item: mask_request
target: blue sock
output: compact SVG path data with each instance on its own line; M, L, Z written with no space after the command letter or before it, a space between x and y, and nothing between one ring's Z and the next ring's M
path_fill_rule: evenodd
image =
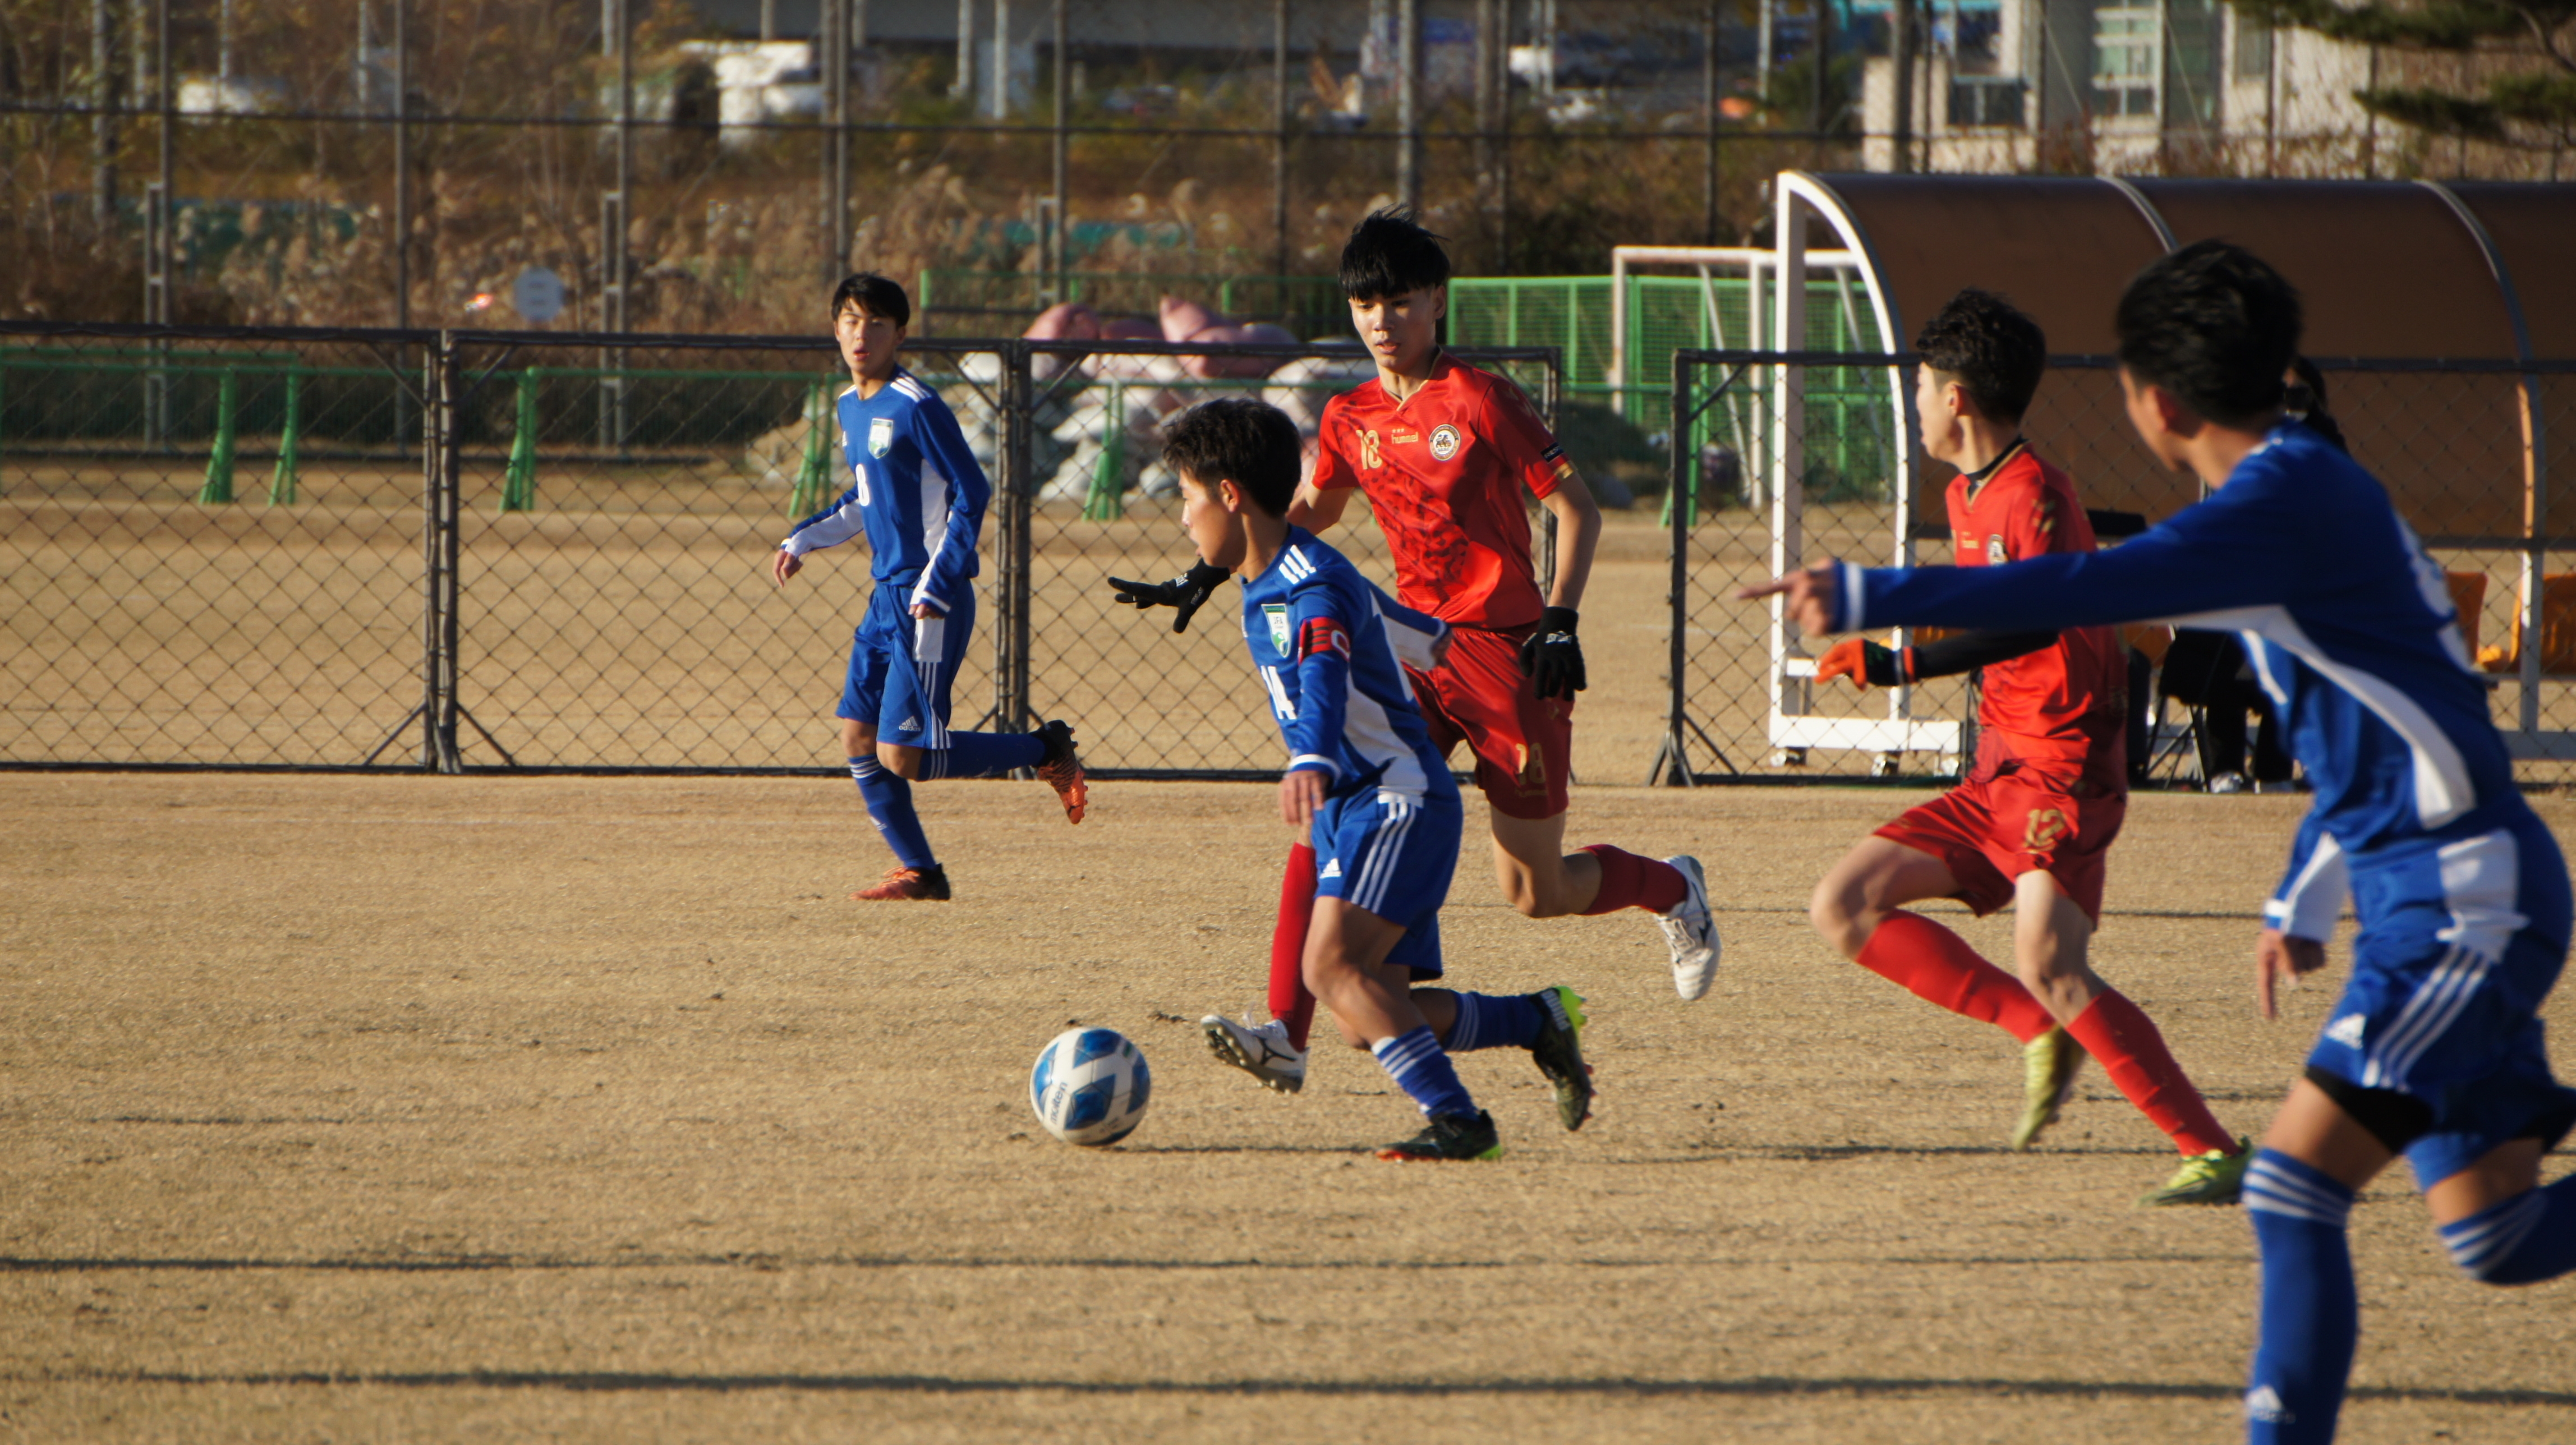
M912 803L910 782L884 768L874 757L848 758L850 771L871 817L902 866L925 871L937 866Z
M1380 1041L1371 1047L1376 1060L1427 1116L1456 1115L1475 1116L1479 1111L1429 1026L1420 1026L1398 1037Z
M2438 1234L2457 1265L2474 1279L2501 1286L2533 1283L2557 1277L2576 1268L2576 1176L2569 1176L2545 1188L2535 1188L2460 1221L2440 1227Z
M2242 1199L2257 1237L2261 1274L2258 1341L2246 1398L2247 1438L2251 1445L2305 1445L2332 1440L2359 1335L2358 1300L2346 1228L2354 1193L2338 1181L2287 1155L2263 1148L2245 1175Z
M997 734L959 732L947 734L949 747L925 753L922 779L995 777L1021 767L1035 768L1044 757L1044 741L1035 734Z
M1543 1020L1542 1008L1532 995L1494 996L1457 992L1457 1017L1444 1047L1450 1054L1493 1048L1529 1048L1537 1041Z

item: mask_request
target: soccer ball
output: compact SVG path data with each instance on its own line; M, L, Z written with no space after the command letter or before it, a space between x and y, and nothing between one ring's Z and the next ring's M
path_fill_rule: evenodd
M1150 1099L1150 1072L1141 1051L1120 1033L1108 1028L1076 1028L1057 1036L1038 1055L1030 1079L1031 1103L1040 1122L1056 1138L1075 1145L1102 1146L1122 1140L1140 1124Z

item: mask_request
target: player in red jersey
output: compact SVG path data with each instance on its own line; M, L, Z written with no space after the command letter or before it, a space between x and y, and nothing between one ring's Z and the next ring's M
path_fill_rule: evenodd
M2100 1061L2118 1089L2173 1140L2187 1161L2171 1181L2140 1204L2234 1203L2251 1150L2219 1125L2144 1013L2091 969L2087 946L2100 918L2106 854L2126 813L2125 659L2114 629L2094 627L2055 632L1962 634L1899 651L1851 638L1822 658L1817 676L1886 686L1983 668L1977 755L1968 777L1940 798L1905 813L1851 850L1817 886L1810 908L1816 929L1850 958L1933 1003L2009 1030L2026 1045L2026 1103L2013 1145L2026 1150L2057 1116L2088 1053ZM2045 339L2036 323L1991 294L1967 289L1932 319L1915 342L1922 361L1916 399L1924 451L1959 468L1945 495L1958 565L1996 565L2049 552L2094 551L2095 537L2069 477L2033 454L2018 425L2045 370ZM1980 917L2013 903L2018 980L1980 957L1958 934L1902 905L1935 897L1959 897Z
M1601 844L1564 852L1573 696L1587 685L1576 620L1602 522L1587 488L1514 383L1446 357L1438 341L1451 265L1439 239L1401 212L1377 212L1356 226L1342 255L1340 282L1379 376L1328 403L1320 421L1316 468L1289 513L1291 523L1321 532L1340 520L1354 489L1365 490L1395 558L1399 601L1450 626L1445 665L1408 674L1438 749L1468 744L1489 809L1497 878L1514 908L1533 918L1640 908L1656 915L1667 939L1677 991L1686 1000L1705 995L1720 954L1699 863L1687 855L1659 861ZM1314 858L1291 855L1273 948L1270 1024L1256 1027L1212 1015L1202 1023L1216 1054L1283 1092L1301 1087L1311 999L1304 997L1298 967L1313 887ZM1536 585L1524 489L1557 518L1560 562L1547 597ZM1157 587L1112 579L1125 601L1193 606L1207 589L1196 575Z

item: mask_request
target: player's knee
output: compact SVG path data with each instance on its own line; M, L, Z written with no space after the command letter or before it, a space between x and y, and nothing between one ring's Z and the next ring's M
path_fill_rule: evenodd
M1851 888L1834 877L1829 876L1819 883L1810 900L1809 918L1819 935L1848 957L1856 957L1866 943L1871 929L1867 925L1867 909L1864 900Z
M888 771L907 780L918 780L922 771L922 753L920 749L880 743L877 748L879 763Z

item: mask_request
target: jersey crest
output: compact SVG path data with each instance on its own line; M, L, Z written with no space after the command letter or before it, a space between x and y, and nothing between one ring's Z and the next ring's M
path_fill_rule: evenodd
M1263 604L1262 610L1268 629L1273 651L1285 657L1289 653L1291 637L1291 619L1289 606L1285 604Z
M1432 429L1429 439L1429 451L1436 461L1447 462L1456 456L1462 444L1462 437L1458 427L1444 423Z
M871 420L868 436L868 451L871 456L881 458L887 455L892 447L894 437L893 420L887 417L878 417Z
M1987 565L2002 565L2012 560L2004 537L1999 534L1990 534L1985 544L1985 558Z

